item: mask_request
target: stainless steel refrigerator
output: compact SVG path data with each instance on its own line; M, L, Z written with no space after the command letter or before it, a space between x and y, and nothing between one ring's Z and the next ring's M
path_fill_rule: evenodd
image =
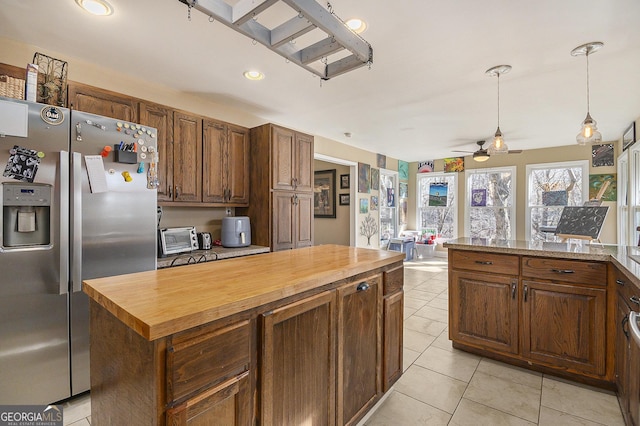
M59 401L89 389L89 322L88 299L81 289L81 280L155 269L157 256L156 229L156 182L154 174L157 159L155 129L94 115L46 105L0 98L0 168L5 168L0 180L2 195L0 214L0 404L44 404Z

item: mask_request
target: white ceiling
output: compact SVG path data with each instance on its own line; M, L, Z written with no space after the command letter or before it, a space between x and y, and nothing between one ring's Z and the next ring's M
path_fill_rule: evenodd
M586 58L570 56L571 49L589 41L602 41L606 46L590 57L591 110L605 141L618 140L631 122L640 116L640 0L462 0L444 1L422 0L330 0L335 14L344 20L358 16L369 24L362 36L374 47L374 63L370 70L364 67L325 82L242 35L196 11L187 20L187 7L177 0L110 0L116 11L111 17L96 18L79 9L73 0L2 0L0 11L0 37L10 38L84 60L188 93L249 112L269 121L407 161L418 161L452 156L455 149L475 150L475 140L492 137L497 123L497 80L484 74L486 69L499 64L510 64L514 69L500 78L500 126L510 149L529 149L572 144L586 114ZM266 73L266 79L257 83L245 80L242 73L251 67ZM258 16L264 26L275 16Z

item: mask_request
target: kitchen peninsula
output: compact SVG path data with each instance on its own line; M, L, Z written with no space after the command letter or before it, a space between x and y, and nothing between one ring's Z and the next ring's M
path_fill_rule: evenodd
M85 281L84 290L91 299L91 377L92 423L99 425L114 424L243 424L279 425L284 424L356 424L402 374L403 278L403 254L360 248L326 245L185 266Z
M444 244L449 251L449 335L454 347L527 368L610 389L621 390L628 374L623 373L623 353L629 340L629 332L621 318L635 300L629 296L640 294L640 265L631 258L640 250L634 247L608 246L599 244L509 241L490 241L483 239L460 238Z

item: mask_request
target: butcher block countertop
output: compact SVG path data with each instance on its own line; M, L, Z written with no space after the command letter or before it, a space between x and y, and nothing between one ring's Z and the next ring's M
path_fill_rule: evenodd
M334 245L324 245L236 258L225 260L83 281L83 291L92 299L146 339L151 341L160 338L291 296L327 285L340 280L403 260L405 254L394 252Z

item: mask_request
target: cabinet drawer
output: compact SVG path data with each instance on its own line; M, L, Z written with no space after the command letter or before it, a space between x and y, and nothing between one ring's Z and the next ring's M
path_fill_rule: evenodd
M384 277L383 292L384 296L392 294L403 289L403 283L404 271L402 266L398 267L384 272Z
M174 336L168 346L167 361L167 396L168 402L179 400L204 387L212 385L239 374L249 369L251 357L251 322L247 320L224 327L215 329L201 329L200 333L188 332Z
M517 255L511 255L469 251L461 250L456 250L451 253L450 259L452 267L455 269L469 270L489 273L511 275L519 275L519 263Z
M553 280L571 283L584 284L606 287L607 280L606 263L571 260L565 260L530 257L523 256L522 261L522 275L525 277L531 277L537 279Z
M640 299L640 289L623 273L617 268L612 266L614 269L614 286L622 299L634 310L640 310L640 305L639 307ZM638 301L638 303L631 301L632 299Z

